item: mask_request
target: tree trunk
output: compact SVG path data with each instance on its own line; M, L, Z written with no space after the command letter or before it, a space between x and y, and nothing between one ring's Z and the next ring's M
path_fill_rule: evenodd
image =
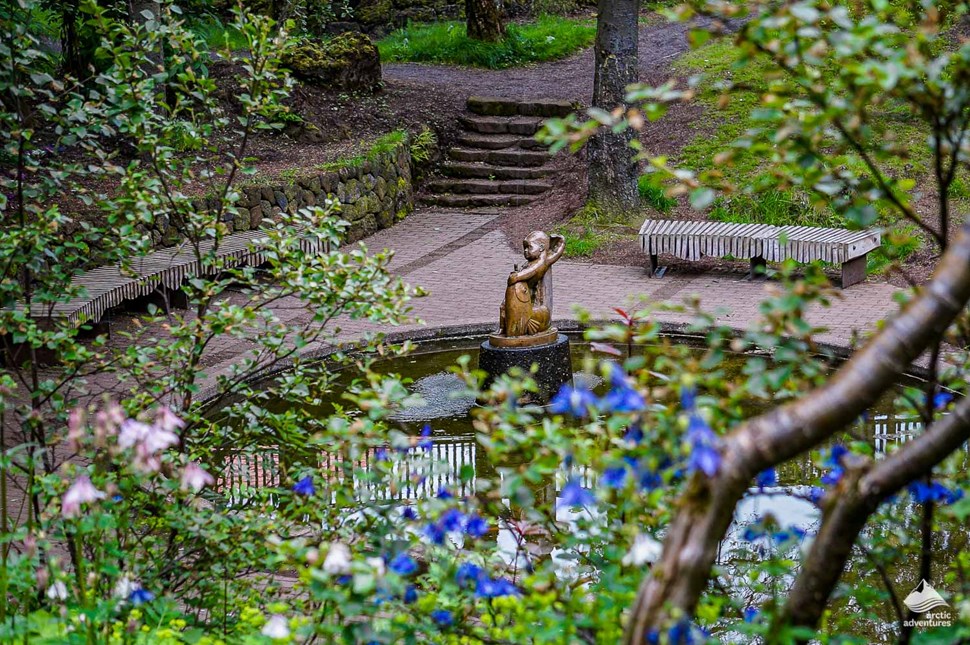
M595 54L594 87L592 101L594 107L609 111L625 106L626 87L638 81L638 28L639 0L599 0ZM639 173L634 150L629 146L635 134L631 127L617 133L605 129L592 137L588 145L589 171L589 199L609 212L634 210L640 205L637 183Z
M502 12L497 0L466 0L467 35L473 39L488 42L498 42L504 37L505 29L503 22Z
M849 424L881 396L926 348L938 340L970 300L970 223L966 223L942 257L930 283L899 314L894 317L823 386L792 402L746 421L724 438L720 472L710 480L696 475L678 505L678 511L666 534L663 553L642 583L628 623L624 642L630 645L643 643L647 635L668 625L673 615L692 616L710 575L721 542L733 518L734 509L756 474L818 445ZM793 589L791 595L818 599L831 582L806 576L801 581L810 589ZM801 615L788 614L795 624L806 624L815 618ZM846 531L857 531L855 515L847 518ZM889 458L883 460L902 472L903 464ZM828 557L824 566L838 568L838 563ZM875 483L862 490L878 488ZM950 423L964 422L959 418Z

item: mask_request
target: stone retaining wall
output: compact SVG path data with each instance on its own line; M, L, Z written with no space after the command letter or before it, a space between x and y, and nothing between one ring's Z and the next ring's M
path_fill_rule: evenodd
M345 234L345 242L353 242L393 224L411 212L414 206L414 182L409 140L405 140L387 151L368 155L360 164L327 171L307 171L288 181L278 180L271 183L241 186L238 190L240 197L235 214L227 213L225 221L230 233L251 230L273 221L283 212L292 214L304 207L322 205L329 194L341 203L340 216L352 224ZM157 240L163 246L171 246L181 239L176 226L168 226L162 240Z

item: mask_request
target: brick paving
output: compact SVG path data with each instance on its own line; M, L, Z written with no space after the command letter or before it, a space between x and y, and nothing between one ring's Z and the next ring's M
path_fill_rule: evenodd
M395 331L462 325L497 325L498 308L504 297L505 278L513 265L525 262L497 227L499 212L452 212L421 209L399 224L362 241L372 253L386 248L396 252L390 268L411 284L425 289L429 295L413 300L413 317L422 320L391 329L363 321L337 320L341 330L337 342L352 342L366 332ZM719 323L746 329L758 319L759 304L767 296L766 283L747 281L742 274L679 275L670 271L663 279L650 279L643 268L593 264L562 260L553 269L555 319L574 318L574 307L581 307L598 319L615 318L614 307L633 307L659 301L676 304L697 296L704 310L716 315ZM835 345L849 347L854 334L873 330L878 322L896 309L892 298L897 289L886 283L863 283L842 291L829 308L814 306L806 316L812 324L828 329L816 339ZM247 347L243 342L227 338L211 350L207 373L210 378L229 367ZM287 322L297 322L302 311L293 304L280 303L278 312ZM687 313L659 312L655 319L672 323L687 323L692 318Z

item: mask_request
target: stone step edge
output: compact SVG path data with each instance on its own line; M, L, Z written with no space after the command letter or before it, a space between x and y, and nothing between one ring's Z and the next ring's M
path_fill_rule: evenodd
M529 99L517 100L497 97L473 96L468 98L466 105L470 112L483 116L514 116L563 117L575 111L573 104L568 101L556 99Z

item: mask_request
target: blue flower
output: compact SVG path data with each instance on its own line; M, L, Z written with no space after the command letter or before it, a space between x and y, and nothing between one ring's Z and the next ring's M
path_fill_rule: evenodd
M315 494L316 490L311 476L308 475L297 482L292 488L293 491L299 495L306 496L311 496Z
M646 467L644 467L638 470L638 482L641 489L645 491L653 490L660 487L664 483L660 474Z
M453 618L451 612L447 610L440 609L432 612L431 615L432 620L440 626L451 626L453 623Z
M463 588L470 582L475 582L482 576L482 572L481 568L474 564L465 562L459 566L455 576L455 580L459 587Z
M624 436L624 439L628 444L635 445L639 444L644 438L644 434L642 429L638 424L634 424L629 427Z
M417 570L417 564L413 559L405 553L400 553L392 559L388 566L391 571L401 576L407 576L413 573Z
M810 502L816 505L820 504L821 501L825 493L825 489L820 487L814 486L809 489L807 496Z
M131 604L136 606L150 602L155 598L153 593L143 588L139 587L131 592L128 598L128 600Z
M630 387L612 388L602 400L602 406L605 411L610 411L620 413L628 413L641 411L646 407L645 399L639 391Z
M757 474L755 482L759 489L762 489L768 486L774 486L777 482L777 475L775 469L771 467Z
M828 457L823 461L823 465L830 468L842 468L841 459L849 452L842 444L836 444L830 449Z
M760 612L758 608L754 607L745 607L743 614L744 622L751 623L755 621L758 617Z
M426 424L423 428L421 434L422 439L418 442L418 446L426 451L431 451L434 442L430 439L431 434L431 430L430 425Z
M908 487L909 492L915 502L923 504L930 503L941 503L945 505L951 504L963 497L963 490L953 490L948 488L940 483L935 481L928 483L921 481L910 483Z
M840 467L836 467L824 474L821 478L822 483L827 486L834 486L839 482L844 474L844 469Z
M375 452L375 460L378 462L384 462L389 461L389 457L386 448L380 447Z
M477 514L471 514L466 518L464 530L467 535L474 538L479 538L485 535L489 530L489 522Z
M402 510L402 514L403 518L410 520L416 520L418 517L416 510L412 506L408 505Z
M550 412L557 414L564 414L568 413L576 417L582 418L588 416L591 408L595 408L597 404L597 400L595 394L589 389L584 387L574 388L570 385L564 384L551 402L549 408Z
M693 411L696 405L696 397L697 393L696 388L692 385L685 385L681 387L681 406L684 411Z
M687 438L691 445L691 451L687 466L689 472L702 472L709 477L713 477L719 469L721 461L721 456L717 449L718 439L716 434L698 414L692 414L689 420L687 432Z
M953 401L954 397L952 393L945 391L937 392L933 397L933 406L935 410L941 410L945 408Z
M450 499L455 496L445 487L443 486L438 489L437 495L437 499Z
M560 500L563 505L572 507L576 507L592 505L595 501L595 496L588 490L582 487L578 479L572 477L562 489L560 496Z
M752 542L763 536L764 532L761 526L756 524L753 524L746 526L742 534L742 537L745 541Z
M336 579L336 583L339 585L345 585L350 583L352 579L352 575L346 574L341 576Z
M451 508L443 512L439 519L439 524L445 532L460 531L464 520L464 515L457 509Z
M493 579L483 575L478 578L475 592L475 596L481 598L494 598L498 597L519 595L519 591L512 582L505 578Z
M625 464L613 467L607 468L603 471L602 480L603 485L609 488L618 488L622 487L626 479L628 470Z
M405 604L411 604L415 602L418 598L418 594L416 588L412 585L408 585L405 591L404 595L403 600Z
M445 535L445 530L436 523L428 523L424 528L424 534L433 544L440 545L444 543Z
M720 466L721 458L720 453L713 446L706 444L696 444L693 448L688 461L688 470L691 472L703 472L706 476L711 477L715 476Z

